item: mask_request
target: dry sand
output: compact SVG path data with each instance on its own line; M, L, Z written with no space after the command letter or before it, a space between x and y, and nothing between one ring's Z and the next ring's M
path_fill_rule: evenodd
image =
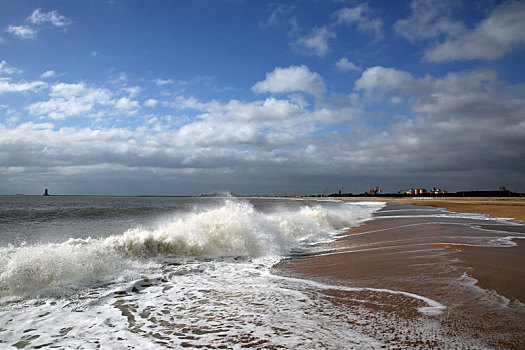
M446 312L437 318L446 334L453 338L471 338L490 348L525 348L525 239L513 239L519 245L512 247L486 247L473 245L466 237L483 237L488 233L469 226L467 219L458 219L445 224L431 221L426 217L410 217L406 218L385 218L369 221L357 228L348 231L336 242L318 247L324 253L304 258L286 260L276 268L281 274L350 286L389 289L412 293L433 299L447 306ZM421 208L410 204L445 208L451 211L488 214L525 220L525 201L502 199L437 200L423 199L386 199L397 204L388 204L384 213L377 216L388 216L387 211L400 209L408 213ZM524 226L496 225L492 224L491 229L513 232L525 233ZM423 346L425 339L418 339L414 344L407 338L405 346ZM431 347L440 347L446 344L436 340ZM374 305L383 307L389 303L382 300ZM401 312L401 317L414 317L414 315ZM341 298L340 303L350 303L348 298Z

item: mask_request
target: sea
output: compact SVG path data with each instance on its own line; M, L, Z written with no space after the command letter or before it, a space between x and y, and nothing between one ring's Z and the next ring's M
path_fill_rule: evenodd
M148 197L48 196L2 196L0 202L0 348L128 349L199 348L319 348L344 345L348 337L342 324L335 338L330 312L314 313L315 308L331 308L328 302L318 300L307 291L313 288L308 281L278 276L272 273L272 267L282 259L308 254L309 247L332 240L338 232L362 224L384 203L349 203L284 199L268 199Z
M284 260L323 254L319 247L335 240L337 235L370 219L386 205L381 202L352 202L257 198L48 196L1 196L0 201L0 349L246 349L344 349L355 348L378 349L388 347L388 342L369 327L386 330L397 325L385 312L375 314L363 299L363 308L348 309L330 297L333 293L366 291L414 301L418 332L434 334L439 326L431 317L441 314L446 306L426 296L395 290L353 287L333 282L319 282L276 273L273 266Z

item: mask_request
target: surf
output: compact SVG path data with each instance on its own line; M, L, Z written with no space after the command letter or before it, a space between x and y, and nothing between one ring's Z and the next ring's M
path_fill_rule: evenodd
M250 201L229 199L212 206L195 206L188 212L173 212L158 219L155 225L144 227L139 226L99 238L72 238L60 243L46 243L0 247L0 295L34 295L42 292L69 289L87 288L116 280L136 277L140 271L160 267L167 261L207 260L225 258L246 258L273 257L277 259L290 253L292 249L305 244L310 244L333 239L336 233L346 228L352 227L369 218L380 205L352 205L340 203L329 205L313 202L293 207L289 207L275 203L265 210L257 209Z

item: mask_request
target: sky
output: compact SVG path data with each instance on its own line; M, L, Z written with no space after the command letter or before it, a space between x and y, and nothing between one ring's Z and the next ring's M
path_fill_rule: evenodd
M0 0L0 194L41 194L47 187L52 194L128 195L196 195L214 192L242 194L314 194L342 192L361 193L377 185L387 192L417 188L439 188L452 192L460 190L497 190L501 185L518 192L525 192L525 1L466 0L358 1L301 0L293 1L227 0L168 1L112 0Z

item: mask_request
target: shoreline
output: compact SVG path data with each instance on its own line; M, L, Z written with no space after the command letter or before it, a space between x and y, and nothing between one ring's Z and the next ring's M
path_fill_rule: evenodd
M509 218L525 222L525 198L519 197L464 197L460 198L456 197L417 197L397 198L376 196L374 197L309 197L304 199L314 199L321 200L326 199L330 200L353 201L375 201L391 203L410 204L421 206L428 206L438 208L442 208L453 212L483 214L501 218Z
M525 226L510 226L501 221L491 222L491 228L520 235L522 239L513 239L515 246L501 247L477 246L460 241L466 236L478 234L481 238L486 233L468 224L469 220L464 218L450 219L452 223L430 222L426 216L389 217L389 211L398 210L416 214L421 206L444 208L450 211L469 213L476 212L493 216L498 213L509 213L509 208L525 208L525 201L491 200L427 200L374 198L373 201L383 201L389 203L371 219L359 226L340 234L336 241L319 247L323 254L286 259L273 268L278 274L346 286L395 290L416 294L436 301L447 307L444 315L437 317L446 332L461 338L475 332L480 342L490 347L521 348L525 345L525 326L522 321L525 317L525 241ZM338 303L345 304L349 299L342 298ZM519 215L511 216L522 218L524 214L517 211ZM417 316L407 314L403 317L412 318ZM367 198L360 201L371 201Z

